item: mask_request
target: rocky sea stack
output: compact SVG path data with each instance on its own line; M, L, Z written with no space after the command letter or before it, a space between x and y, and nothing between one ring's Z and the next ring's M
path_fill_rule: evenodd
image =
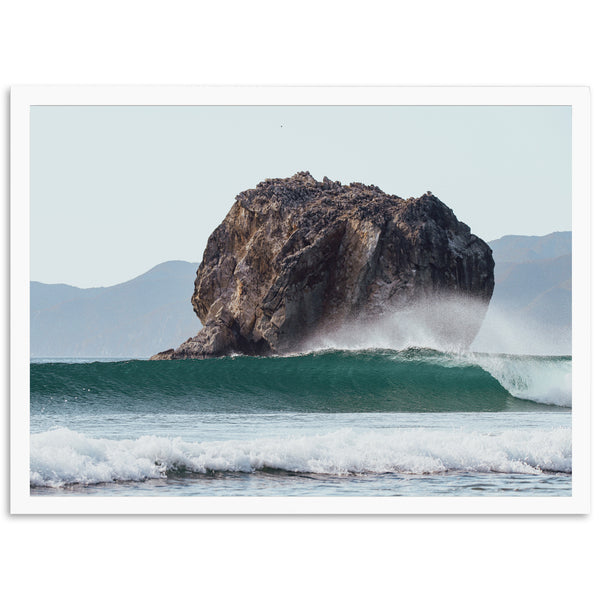
M468 326L455 320L451 314L440 316L447 333L466 347L477 333L494 287L494 263L491 250L485 242L472 234L468 226L458 221L451 210L429 192L421 197L404 199L383 193L377 186L359 183L341 184L326 177L319 183L307 172L300 172L290 178L265 180L252 189L239 194L226 218L210 237L195 282L192 305L204 327L198 334L178 347L156 354L152 359L202 358L236 353L262 355L300 350L315 334L359 323L365 327L386 315L441 298L474 300L482 308Z

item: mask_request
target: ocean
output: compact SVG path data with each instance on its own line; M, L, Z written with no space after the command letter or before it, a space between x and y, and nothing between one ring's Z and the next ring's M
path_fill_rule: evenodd
M571 357L446 352L417 348L401 350L324 350L298 355L271 357L234 356L201 360L155 361L128 359L32 359L30 366L30 491L31 495L182 496L570 496L572 491L571 410Z

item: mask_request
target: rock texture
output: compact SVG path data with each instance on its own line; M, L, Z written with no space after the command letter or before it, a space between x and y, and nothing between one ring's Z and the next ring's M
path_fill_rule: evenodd
M494 288L494 263L491 250L484 241L471 234L469 227L458 221L451 210L429 192L422 197L405 199L384 193L377 186L358 183L342 185L327 178L318 183L308 172L300 172L288 179L266 179L253 189L240 193L226 218L210 237L195 282L192 304L204 327L197 336L189 339L178 348L158 353L152 359L199 358L237 353L265 355L298 349L318 331L342 327L344 323L361 321L368 325L369 321L424 300L447 295L477 299L486 307ZM480 320L473 331L458 330L454 333L469 344L480 326Z

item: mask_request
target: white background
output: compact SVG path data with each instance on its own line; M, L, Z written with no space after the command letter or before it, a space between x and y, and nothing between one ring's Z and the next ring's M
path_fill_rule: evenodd
M593 149L599 137L595 117L600 81L596 57L600 52L593 2L506 1L498 4L475 2L305 2L291 5L280 2L121 2L13 2L2 10L0 29L0 69L4 115L0 122L4 142L0 147L6 221L8 214L8 86L16 84L219 84L588 85L592 87ZM586 517L443 517L8 517L8 439L2 448L3 485L0 542L3 587L10 597L85 598L233 597L266 598L408 597L423 598L538 598L593 597L599 588L597 571L600 518L596 513ZM3 344L2 381L8 380L8 343ZM4 433L8 437L8 388L5 384ZM8 239L2 264L4 281L8 281ZM592 466L598 465L598 446L593 442ZM9 336L7 316L1 323L4 340ZM598 510L594 480L592 510ZM599 428L592 402L594 432ZM597 215L592 202L595 231Z

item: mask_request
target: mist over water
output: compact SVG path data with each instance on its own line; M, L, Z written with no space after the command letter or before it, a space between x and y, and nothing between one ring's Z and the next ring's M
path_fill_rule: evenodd
M323 331L311 338L305 346L305 350L339 349L344 350L360 350L378 348L383 348L401 351L410 348L426 348L453 353L466 351L478 332L487 310L487 303L476 299L461 297L438 297L424 299L413 305L399 308L379 318L345 323L343 327L328 331Z
M325 330L312 337L302 348L303 352L331 349L346 350L360 350L383 348L401 351L410 348L427 348L450 353L460 353L468 351L501 354L555 356L571 355L571 328L560 328L515 315L494 306L489 308L486 302L469 298L446 297L424 300L413 306L398 309L394 312L370 321L362 320L346 323L341 327L334 330Z
M471 350L479 352L500 353L507 353L519 355L571 355L572 349L571 328L560 327L519 316L494 306L490 308L476 337L471 346Z

